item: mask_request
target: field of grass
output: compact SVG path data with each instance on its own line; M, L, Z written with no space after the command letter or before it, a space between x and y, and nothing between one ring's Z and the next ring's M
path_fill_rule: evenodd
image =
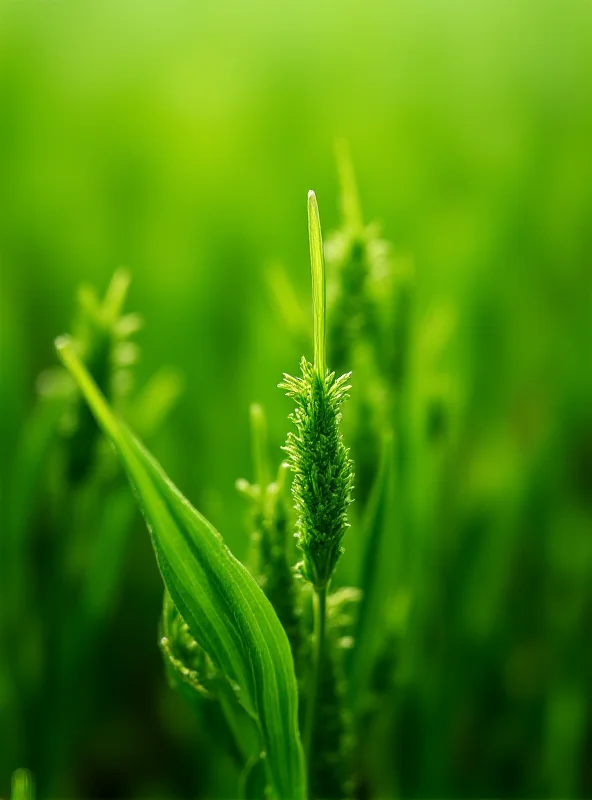
M589 798L592 793L592 10L588 2L462 2L458 0L268 3L106 0L3 0L0 13L0 794L16 799L41 798L383 798ZM321 239L309 190L318 197L326 266L326 314L322 300Z

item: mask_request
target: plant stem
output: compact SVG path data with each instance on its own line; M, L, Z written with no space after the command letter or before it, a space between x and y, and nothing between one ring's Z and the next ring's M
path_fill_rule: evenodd
M325 635L327 586L320 589L315 589L313 595L314 624L313 631L313 658L306 713L304 743L304 747L308 772L309 786L311 781L311 761L313 738L316 720L316 715L323 656Z
M320 377L324 380L326 372L326 288L325 267L322 237L318 206L315 193L311 190L308 195L308 224L313 296L314 338L314 367Z

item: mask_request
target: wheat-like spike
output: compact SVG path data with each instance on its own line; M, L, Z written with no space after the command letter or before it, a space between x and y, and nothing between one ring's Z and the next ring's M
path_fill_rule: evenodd
M299 566L302 576L318 590L326 587L342 552L341 541L348 526L347 509L352 500L353 478L353 465L339 429L341 414L340 407L347 396L349 373L335 380L334 373L326 374L324 380L304 357L301 362L302 379L287 376L280 386L296 403L296 409L290 418L296 429L288 434L285 450L290 468L294 474L292 491L298 516L296 530L298 545L303 554L303 561Z

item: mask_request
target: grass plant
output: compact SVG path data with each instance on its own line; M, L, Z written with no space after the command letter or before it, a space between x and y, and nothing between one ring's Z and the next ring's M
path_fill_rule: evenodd
M100 683L100 645L116 608L133 627L135 616L117 599L137 505L142 513L164 588L158 638L167 681L194 715L194 739L230 770L233 796L271 800L357 800L361 798L435 795L438 785L450 785L478 724L467 710L461 731L450 724L462 702L481 699L482 681L494 692L512 691L522 698L517 715L528 732L544 711L544 733L539 737L548 756L548 776L535 785L575 786L589 718L578 699L588 674L580 662L572 671L552 653L557 673L533 699L531 679L543 654L532 643L528 620L518 618L502 629L496 621L515 590L506 576L521 574L523 553L511 542L519 522L535 537L536 525L527 518L540 486L538 472L513 484L516 507L503 518L491 516L492 493L506 490L516 475L512 450L491 457L491 444L476 449L477 418L464 414L468 394L453 355L458 314L448 303L422 309L413 265L398 257L374 224L365 224L349 154L339 149L343 220L324 245L315 194L307 196L312 290L312 336L298 290L276 264L269 281L289 338L312 351L312 360L302 356L299 376L285 374L280 386L294 406L285 445L280 449L273 415L259 403L249 408L252 460L251 477L235 483L247 503L246 530L251 549L242 564L228 546L239 537L221 533L184 496L144 444L156 435L182 387L177 372L162 369L138 392L133 382L138 349L130 339L140 327L140 317L124 312L130 276L119 270L102 300L89 288L81 290L73 333L55 341L62 367L41 377L38 400L16 462L2 562L7 601L0 631L7 658L4 677L14 688L11 715L25 722L14 730L15 751L28 753L30 770L14 773L12 797L27 800L69 794L65 764L82 718L92 712L93 688ZM566 575L574 586L570 608L543 621L556 638L572 641L586 610L586 553L579 566L562 551L561 568L547 576L558 588ZM482 756L491 777L515 749L502 738L512 726L501 711L489 709L493 729ZM511 655L500 674L486 633L493 629ZM47 559L39 582L27 567L37 548ZM536 583L543 571L543 556L527 562L526 578ZM585 512L566 521L575 539L584 528ZM462 657L475 685L465 686L456 671ZM44 653L39 671L29 670L30 652ZM484 526L504 542L501 554L492 545ZM453 478L463 473L470 487L464 495ZM179 735L192 757L194 740L183 730ZM484 585L474 584L472 558ZM455 581L442 580L442 563ZM164 688L162 705L175 695ZM548 548L558 546L547 530Z
M299 798L307 796L307 782L314 798L342 797L348 783L338 761L344 736L342 679L328 646L328 602L330 582L341 552L353 486L352 463L340 434L341 406L349 389L349 372L338 379L326 367L326 280L319 214L315 194L310 192L308 206L314 325L314 363L301 359L302 378L286 376L281 386L298 405L291 419L297 430L288 434L286 450L293 475L292 489L297 514L295 533L303 559L296 568L301 582L291 574L287 559L287 515L281 503L281 482L269 484L263 413L257 406L251 409L257 485L242 487L255 503L263 578L262 589L230 552L213 526L189 504L133 433L112 410L98 379L103 374L90 357L78 352L73 339L64 336L55 343L61 360L75 381L101 429L112 442L125 469L145 519L166 589L162 623L161 645L168 671L191 692L223 700L223 711L245 757L243 786L251 785L248 777L254 764L264 764L267 790L279 798ZM305 591L303 581L312 584L313 616L311 660L300 683L306 709L302 723L304 754L301 743L298 715L298 689L294 656L299 650L295 637L299 622L296 607ZM256 724L258 743L256 751L245 755L234 707L238 704ZM325 770L327 758L338 764L338 770ZM326 742L322 734L324 728L335 730ZM281 612L290 609L292 618Z

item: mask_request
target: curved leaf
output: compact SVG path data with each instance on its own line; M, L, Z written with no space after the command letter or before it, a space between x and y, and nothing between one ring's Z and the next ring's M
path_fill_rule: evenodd
M63 337L55 343L61 359L75 379L99 424L116 449L123 463L148 526L159 567L168 591L194 636L216 665L236 687L241 704L259 722L269 781L280 798L304 798L306 792L304 762L298 729L297 710L298 695L293 662L287 637L269 601L245 568L230 552L213 526L194 509L167 477L160 466L125 425L111 410L68 339Z

